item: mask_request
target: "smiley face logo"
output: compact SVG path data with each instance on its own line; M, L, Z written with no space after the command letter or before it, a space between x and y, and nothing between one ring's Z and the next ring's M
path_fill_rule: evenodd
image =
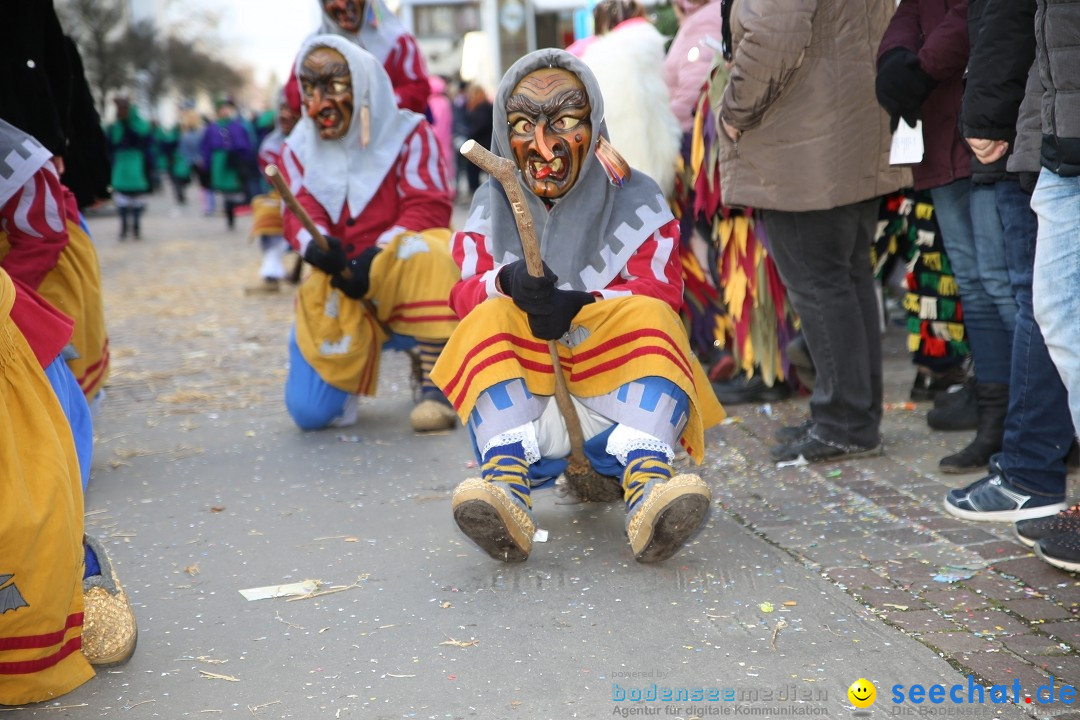
M876 689L870 682L862 677L851 685L848 690L848 698L854 707L862 709L869 707L873 704L876 698Z

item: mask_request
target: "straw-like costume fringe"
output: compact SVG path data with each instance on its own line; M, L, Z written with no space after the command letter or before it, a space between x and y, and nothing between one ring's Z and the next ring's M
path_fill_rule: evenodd
M99 259L91 239L77 222L68 219L66 225L69 241L59 256L55 267L50 270L36 290L45 300L74 321L74 330L71 342L80 356L67 362L88 401L93 399L107 380L110 360L101 288ZM0 260L6 255L10 248L7 233L0 231Z
M450 336L457 324L457 318L446 302L450 291L461 275L449 252L449 230L431 229L419 234L407 233L397 236L373 260L370 271L371 287L368 297L377 309L378 318L396 334L442 341ZM326 383L345 392L364 395L375 395L382 344L389 338L361 302L349 298L330 285L330 276L316 271L301 286L297 296L296 339L301 353Z
M52 699L77 687L95 674L80 651L83 616L83 501L78 462L71 436L60 431L68 424L39 363L9 316L15 289L8 275L0 270L0 408L12 415L0 428L0 522L0 630L0 705L15 705Z
M681 211L707 220L713 250L709 259L713 267L703 269L684 244L682 255L687 294L684 310L689 313L695 341L700 346L715 344L730 350L738 367L748 375L758 369L767 385L786 378L788 365L784 349L794 335L797 318L787 298L786 291L756 223L752 209L732 210L723 205L719 174L719 121L711 109L719 103L710 103L710 95L718 100L727 82L727 73L717 70L699 101L688 150L684 157L684 170L679 176L680 186L686 185ZM721 291L719 297L713 296L705 280L706 272L711 274Z
M914 362L923 365L947 363L970 354L963 323L963 311L955 280L934 215L934 210L929 193L925 191L915 192L910 190L889 195L883 199L879 216L878 233L871 250L871 258L876 275L881 279L888 275L895 262L905 262L907 271L905 277L906 292L901 305L907 314L908 350L915 355Z
M252 220L252 226L250 232L250 237L254 238L267 235L283 235L282 202L277 192L273 190L269 193L256 196L251 200Z
M674 381L691 399L691 412L680 442L696 462L703 460L704 430L724 419L724 412L711 391L707 378L690 350L686 334L677 315L664 303L649 297L629 296L597 301L581 308L567 336L574 347L558 342L561 363L571 395L579 397L596 397L613 391L625 383L654 375ZM527 316L508 299L492 298L479 305L463 320L432 371L432 379L449 398L465 423L482 391L511 378L522 378L534 396L551 396L554 392L554 371L546 342L534 338L529 328Z

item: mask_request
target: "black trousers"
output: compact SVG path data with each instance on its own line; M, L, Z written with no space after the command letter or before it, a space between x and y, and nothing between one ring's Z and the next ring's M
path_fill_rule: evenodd
M774 261L799 319L817 371L817 381L809 404L816 438L843 447L873 447L879 443L882 411L882 353L879 311L869 253L876 229L879 199L874 199L821 211L792 212L769 210L759 211Z

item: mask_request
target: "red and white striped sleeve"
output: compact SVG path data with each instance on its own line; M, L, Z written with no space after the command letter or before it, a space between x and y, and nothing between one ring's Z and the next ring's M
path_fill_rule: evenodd
M423 114L427 106L427 99L431 92L423 56L415 39L412 35L404 33L399 36L384 62L384 67L391 81L399 107Z
M454 260L461 269L461 279L451 291L449 305L462 319L475 307L488 298L502 295L495 287L497 273L502 266L496 267L493 256L490 250L488 236L479 233L458 231L451 238L451 252Z
M284 180L300 204L306 211L323 234L327 235L332 224L328 215L322 205L302 187L304 169L302 165L291 148L286 146L282 149L280 169ZM287 205L282 205L283 236L302 257L312 238L311 234L305 227Z
M0 228L7 233L10 250L0 265L11 275L36 290L48 273L55 267L62 252L69 242L66 223L65 190L52 163L48 162L31 177L0 210Z
M406 140L399 155L396 167L398 203L398 214L393 226L381 234L376 243L382 246L402 231L420 231L432 228L444 228L449 226L452 210L446 169L437 140L431 127L426 121L422 120Z
M683 303L683 283L679 253L679 224L675 218L653 233L630 258L625 267L606 288L596 293L602 298L609 298L632 294L650 296L668 303L678 313Z

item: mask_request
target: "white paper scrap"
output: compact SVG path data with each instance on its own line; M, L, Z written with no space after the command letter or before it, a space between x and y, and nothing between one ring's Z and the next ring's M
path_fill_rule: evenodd
M897 165L917 164L922 161L924 153L922 122L918 120L914 128L910 127L902 118L897 128L893 135L890 156L890 164Z
M547 542L549 534L547 530L542 529L538 529L534 532L533 541L536 542L542 543Z
M300 582L287 584L241 589L240 592L248 601L305 595L315 592L318 588L319 584L317 580L310 579Z

